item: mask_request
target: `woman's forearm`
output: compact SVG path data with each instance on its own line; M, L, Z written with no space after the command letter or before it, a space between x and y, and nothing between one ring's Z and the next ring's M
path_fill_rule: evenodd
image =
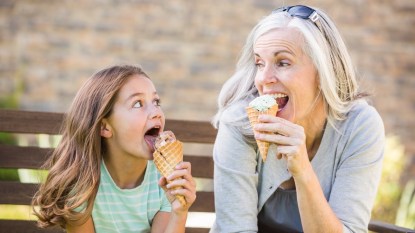
M325 197L319 182L316 175L313 170L310 163L308 171L303 173L300 177L294 177L297 192L297 196L298 206L300 214L302 226L305 233L324 232L342 232L343 226L341 222L336 216L332 210Z

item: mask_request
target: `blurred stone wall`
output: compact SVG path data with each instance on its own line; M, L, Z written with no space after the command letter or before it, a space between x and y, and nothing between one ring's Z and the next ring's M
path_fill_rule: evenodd
M365 88L374 94L373 103L384 119L387 135L398 135L404 144L411 163L415 164L415 76L415 2L411 0L343 0L339 1L319 0L302 1L232 0L193 1L189 0L75 0L0 0L0 102L13 97L20 109L47 111L65 111L83 81L97 70L112 64L124 62L141 64L153 80L162 98L162 105L167 117L179 119L210 120L216 110L216 98L223 83L232 73L246 37L253 26L274 8L286 4L307 4L324 9L336 22L346 41ZM407 177L415 177L415 165L408 169Z

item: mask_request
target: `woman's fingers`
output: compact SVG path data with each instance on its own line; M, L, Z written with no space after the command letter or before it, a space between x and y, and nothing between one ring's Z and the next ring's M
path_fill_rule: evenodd
M258 119L260 123L259 123L254 126L254 130L256 131L273 133L277 133L286 136L292 136L292 133L295 132L301 128L300 126L282 118L266 115L260 115Z

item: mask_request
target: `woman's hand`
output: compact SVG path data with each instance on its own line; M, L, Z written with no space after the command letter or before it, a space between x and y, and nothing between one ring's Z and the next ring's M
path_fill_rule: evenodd
M306 146L306 137L303 126L301 126L279 117L267 115L260 115L258 119L260 123L254 125L255 139L269 142L277 145L277 158L279 159L283 158L287 160L287 167L291 174L295 177L302 174L302 172L307 171L311 164L310 164Z
M192 205L196 198L196 183L193 178L191 174L191 164L188 162L181 162L174 168L176 169L171 175L167 177L163 177L159 180L159 184L165 191L168 199L172 204L172 211L178 213L183 213L181 212L187 213L188 209ZM182 195L186 201L186 205L184 206L176 199L175 195Z

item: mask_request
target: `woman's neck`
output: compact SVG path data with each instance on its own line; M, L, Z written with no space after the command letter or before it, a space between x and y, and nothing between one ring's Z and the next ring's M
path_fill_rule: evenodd
M310 161L315 155L319 147L323 137L328 115L326 110L325 109L324 103L321 99L321 103L317 105L316 106L310 117L308 119L310 120L306 123L308 124L303 125L305 131L306 137L306 146Z

